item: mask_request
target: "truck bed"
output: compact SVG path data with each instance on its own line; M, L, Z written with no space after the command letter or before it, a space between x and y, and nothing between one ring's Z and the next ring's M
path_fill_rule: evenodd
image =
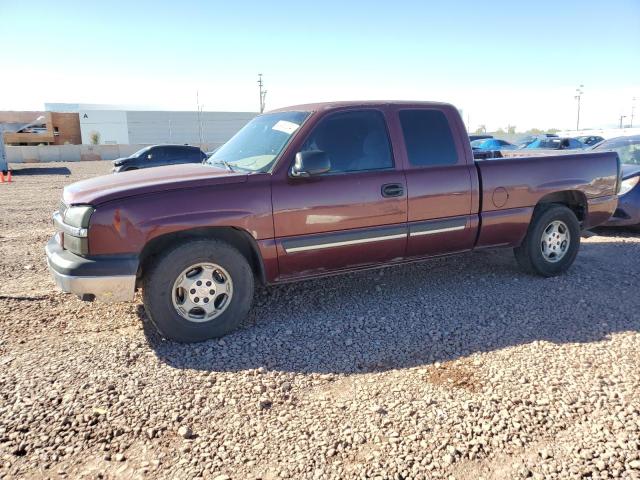
M564 191L562 201L568 196L578 209L585 209L580 219L584 229L604 222L610 213L611 203L617 202L616 194L620 169L617 153L612 152L599 152L523 157L501 158L475 161L480 183L480 198L479 213L482 226L477 246L491 245L495 236L503 236L507 229L504 225L516 223L522 226L518 234L524 236L535 206L542 201L555 201L559 191ZM505 238L504 241L517 243L518 238Z

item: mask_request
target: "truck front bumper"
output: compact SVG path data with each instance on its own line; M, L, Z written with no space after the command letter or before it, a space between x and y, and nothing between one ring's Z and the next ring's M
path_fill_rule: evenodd
M62 248L55 236L48 243L45 248L48 266L56 284L62 291L75 294L83 300L91 300L95 299L108 302L131 301L134 297L138 264L137 255L105 255L90 257L82 257Z

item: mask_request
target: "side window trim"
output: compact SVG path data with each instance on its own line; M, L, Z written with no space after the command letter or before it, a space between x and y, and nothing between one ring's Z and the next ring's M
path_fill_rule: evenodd
M389 150L389 157L391 161L391 165L387 167L379 168L355 170L343 171L330 171L323 174L317 175L317 177L355 174L390 171L396 170L397 164L395 157L391 138L390 129L386 116L383 111L377 108L359 108L355 109L347 109L329 113L321 118L304 139L301 145L302 149L310 139L318 127L331 118L342 114L366 112L374 112L381 120L384 126L384 132L386 136L387 145ZM290 169L295 159L292 159Z

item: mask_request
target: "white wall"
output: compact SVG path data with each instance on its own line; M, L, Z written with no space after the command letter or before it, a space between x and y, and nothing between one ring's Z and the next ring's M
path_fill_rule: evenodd
M6 146L6 156L9 164L30 163L65 162L103 160L113 160L117 158L128 156L148 145L134 144L127 144L123 145L59 145L37 146ZM211 151L220 146L220 143L202 144L203 152Z
M98 132L100 136L100 144L126 144L130 143L126 112L121 110L80 110L79 114L82 144L91 144L91 136L92 132Z

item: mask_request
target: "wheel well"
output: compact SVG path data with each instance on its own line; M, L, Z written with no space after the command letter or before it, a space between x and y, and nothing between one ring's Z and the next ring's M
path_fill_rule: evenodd
M582 223L587 219L587 200L585 194L579 191L572 190L570 191L564 191L556 192L546 195L540 199L536 206L536 208L542 207L552 203L561 204L566 206L573 211L579 221Z
M181 231L162 235L151 240L144 247L139 256L138 282L143 277L151 262L159 255L173 246L186 240L199 239L216 239L221 240L237 248L240 252L248 261L253 271L256 278L264 284L265 282L265 276L263 262L257 245L254 238L247 232L243 230L231 227L204 227L185 231Z

